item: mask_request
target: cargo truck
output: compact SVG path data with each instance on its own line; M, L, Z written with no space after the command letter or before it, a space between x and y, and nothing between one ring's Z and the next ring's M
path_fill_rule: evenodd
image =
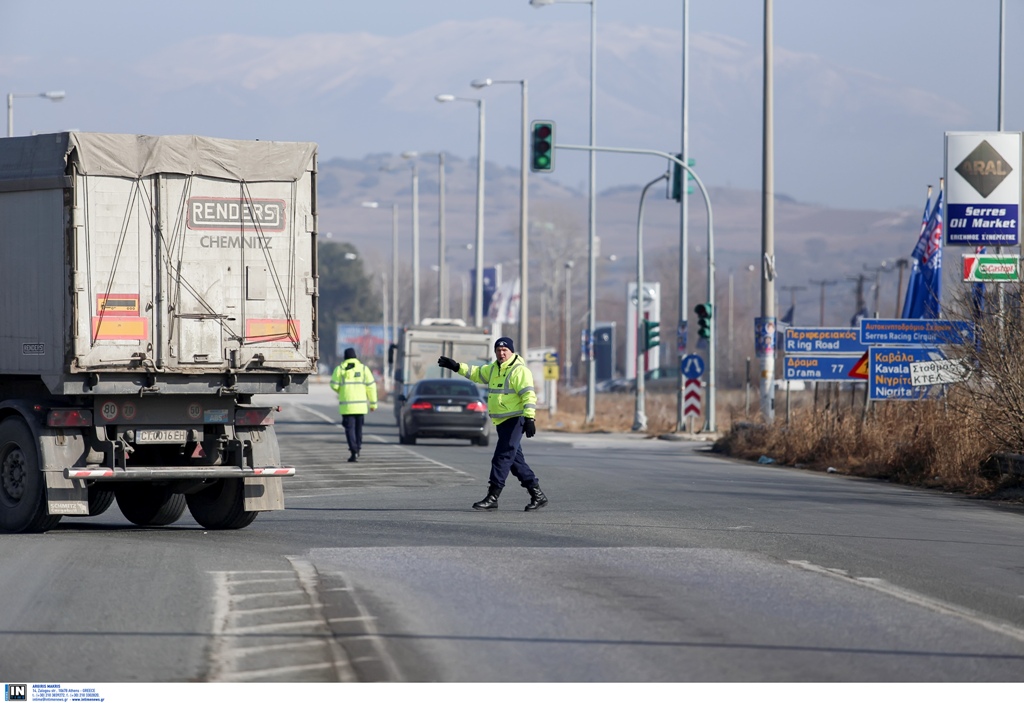
M443 355L471 365L482 365L494 360L493 346L494 338L489 328L468 326L462 319L437 318L424 318L420 324L403 327L399 332L397 343L389 347L389 363L394 370L395 390L393 405L396 425L400 423L402 400L415 383L426 378L451 377L451 372L437 366L437 359Z
M127 520L142 526L168 525L188 510L199 524L209 529L235 529L249 525L259 512L284 508L282 479L296 472L282 463L274 426L275 408L270 395L304 393L317 361L316 145L182 136L161 137L73 132L0 139L0 445L0 531L45 532L66 516L99 515L115 501Z

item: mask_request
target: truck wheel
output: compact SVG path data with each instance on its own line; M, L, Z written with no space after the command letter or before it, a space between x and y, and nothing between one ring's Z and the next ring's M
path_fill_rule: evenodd
M62 516L47 515L45 480L39 464L38 452L33 435L22 419L11 417L0 422L0 529L7 532L45 532L58 524Z
M88 500L89 516L95 516L100 515L106 511L114 501L114 489L109 487L102 487L96 484L88 486Z
M171 524L178 520L184 512L186 503L184 495L171 492L168 487L145 483L126 483L115 488L114 492L118 506L126 519L139 526L163 526Z
M244 511L244 479L220 479L208 488L186 496L187 504L192 517L201 525L209 529L238 529L248 526L257 517L257 511Z

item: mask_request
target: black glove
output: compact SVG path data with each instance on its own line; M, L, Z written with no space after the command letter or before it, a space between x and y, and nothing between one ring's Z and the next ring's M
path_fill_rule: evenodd
M524 433L527 438L532 438L536 433L536 428L534 419L530 418L526 418L523 425Z
M438 366L442 368L447 368L454 372L458 372L460 367L459 363L450 358L444 356L440 356L438 360Z

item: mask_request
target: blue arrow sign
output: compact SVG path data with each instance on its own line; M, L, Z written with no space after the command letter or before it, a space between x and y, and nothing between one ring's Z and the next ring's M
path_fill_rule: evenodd
M850 372L859 362L861 355L798 355L794 356L786 355L783 360L783 379L792 380L844 382L863 382L864 379L850 377Z
M857 354L861 355L867 350L867 346L859 342L859 327L790 327L785 329L784 342L784 353L789 354Z
M974 341L974 323L964 321L931 319L884 319L862 318L860 328L860 343L872 345L893 345L936 346L944 344L961 344Z
M691 354L684 357L681 361L681 372L686 379L697 379L703 375L705 365L703 359L699 355Z
M915 347L874 347L869 350L869 399L874 400L918 400L927 396L930 389L937 386L913 386L910 364L919 362L943 359L944 355L939 349Z

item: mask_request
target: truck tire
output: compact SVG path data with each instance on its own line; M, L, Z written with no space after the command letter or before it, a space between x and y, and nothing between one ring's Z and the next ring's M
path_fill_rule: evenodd
M220 479L208 488L186 496L187 504L192 517L201 525L209 529L239 529L250 525L257 515L257 511L244 511L244 479Z
M171 492L168 487L145 483L127 483L115 487L114 493L118 506L125 518L134 524L141 526L163 526L171 524L178 520L184 512L186 505L185 495Z
M0 422L0 530L13 533L28 532L44 532L56 526L61 519L60 515L52 516L47 513L45 482L40 466L38 449L33 435L23 420L17 417L11 417Z
M90 516L96 516L104 513L114 501L114 489L110 487L105 487L94 484L88 487L88 507Z

